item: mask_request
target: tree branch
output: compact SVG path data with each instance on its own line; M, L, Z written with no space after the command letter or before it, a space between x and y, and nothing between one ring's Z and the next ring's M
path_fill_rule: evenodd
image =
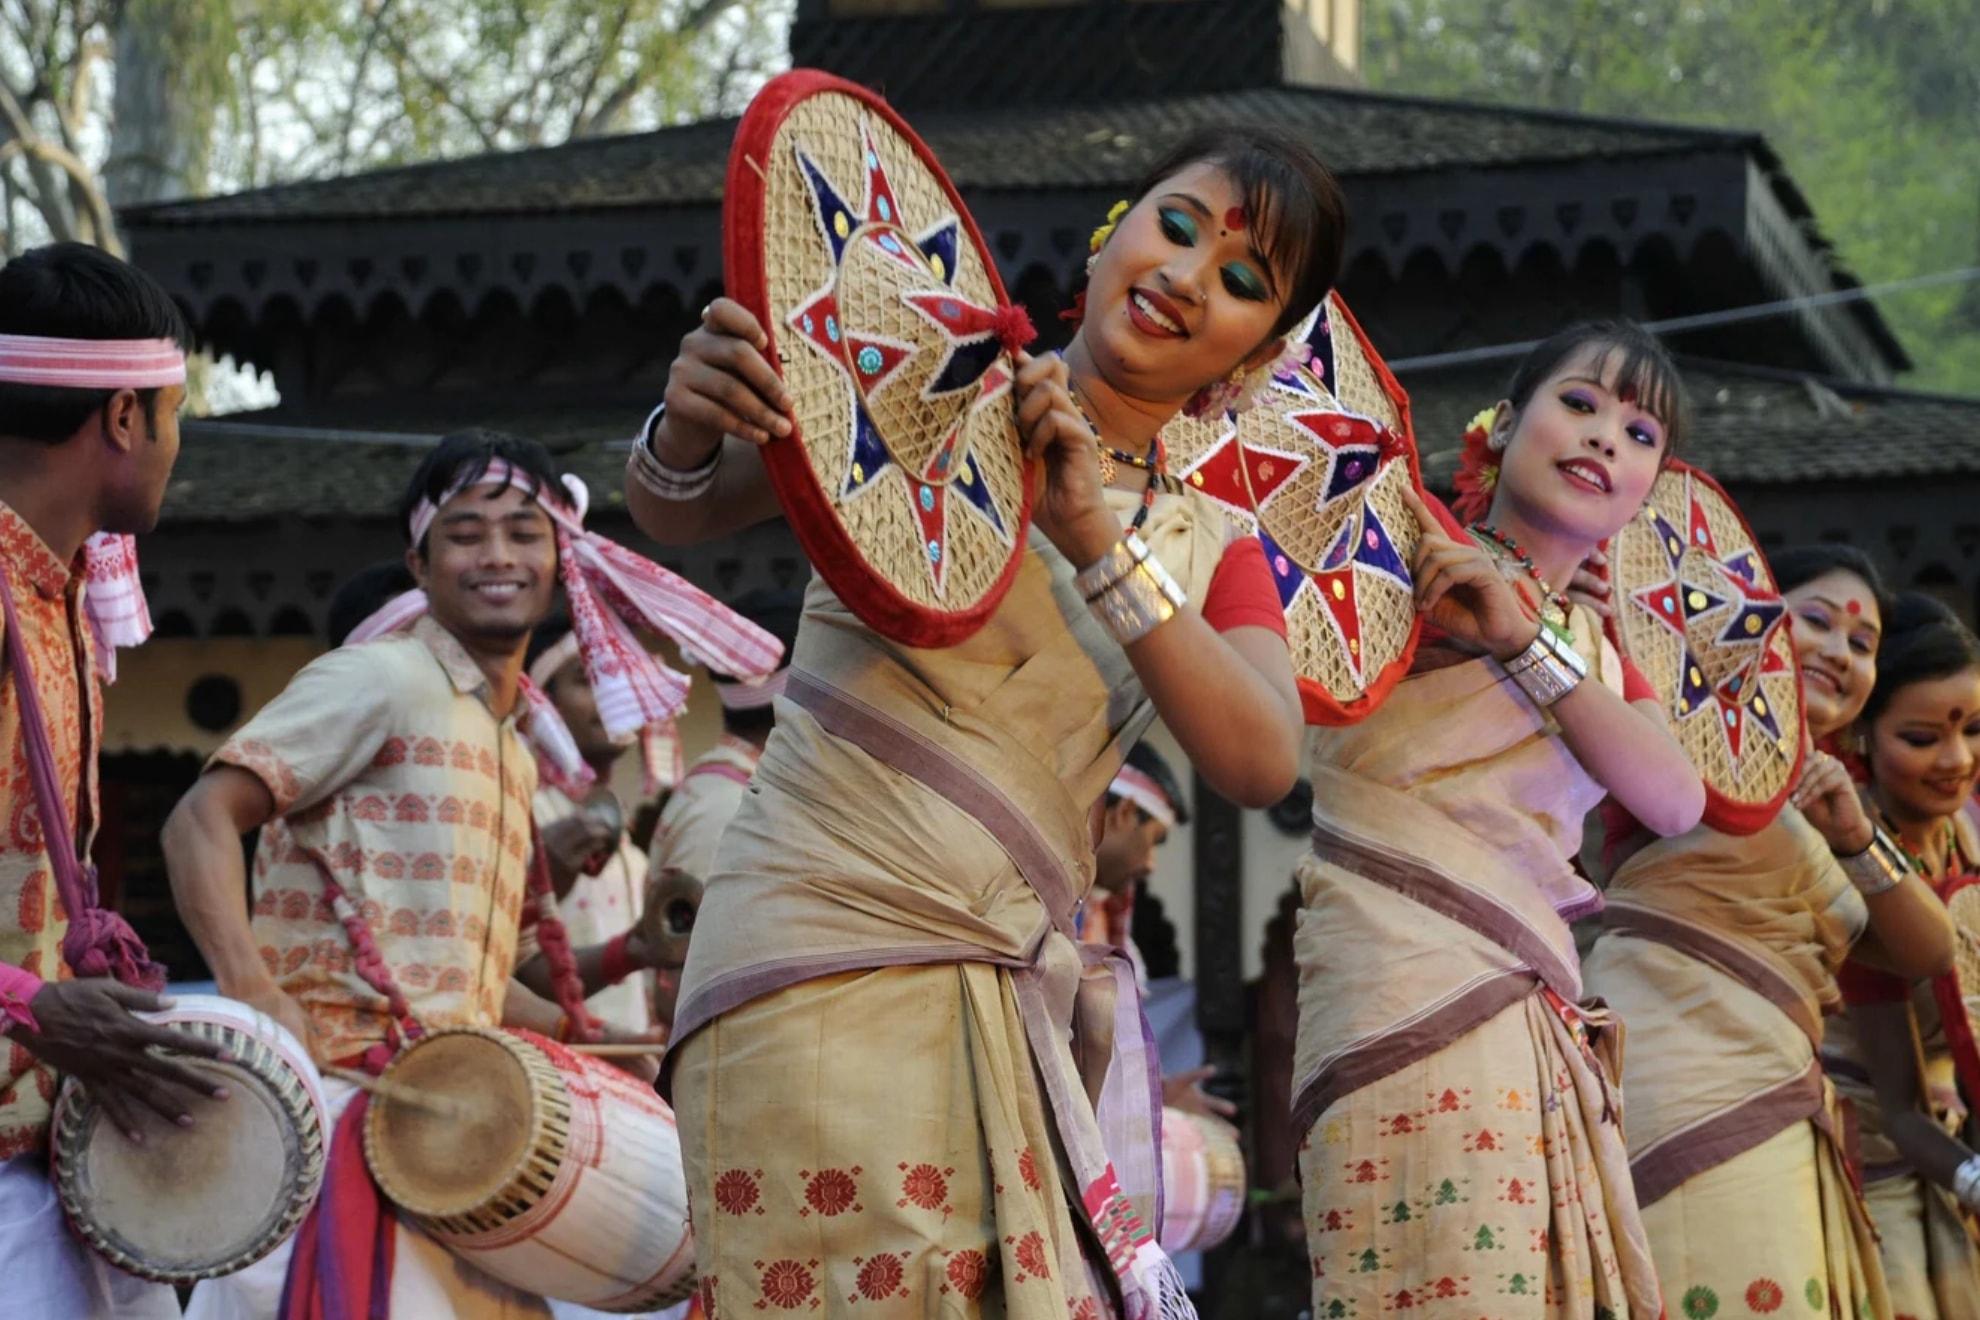
M345 172L349 158L350 139L355 130L355 121L366 75L381 32L388 18L394 0L376 0L365 5L370 14L370 21L353 68L343 119L339 131L332 173L339 176Z

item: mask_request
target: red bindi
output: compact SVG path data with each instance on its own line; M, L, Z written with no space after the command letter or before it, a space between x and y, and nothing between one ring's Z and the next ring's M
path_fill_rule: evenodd
M1247 218L1245 210L1240 206L1233 206L1227 210L1224 216L1224 225L1228 230L1242 232L1247 228Z
M1861 614L1862 607L1860 602L1852 599L1847 602L1845 607L1848 614L1855 616Z

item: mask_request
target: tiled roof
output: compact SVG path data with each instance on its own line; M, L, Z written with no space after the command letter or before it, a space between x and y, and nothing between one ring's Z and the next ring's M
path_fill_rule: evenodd
M1779 485L1980 475L1980 399L1820 382L1800 375L1714 362L1688 362L1683 368L1692 408L1683 456L1728 484ZM1428 484L1447 490L1457 461L1459 437L1471 416L1500 397L1510 366L1497 371L1448 372L1403 379L1410 396Z
M166 496L162 524L249 521L273 517L388 519L425 450L443 433L472 426L488 426L542 441L556 453L562 466L588 483L593 510L608 513L623 508L624 445L652 406L646 400L539 401L526 407L484 400L433 400L423 396L382 401L358 401L335 410L303 414L279 409L236 415L224 421L189 420L183 424L181 450Z
M1340 175L1353 176L1652 154L1758 143L1752 134L1518 108L1330 89L1279 87L1188 97L1053 108L1017 107L998 113L925 110L913 119L959 187L973 191L1119 187L1137 178L1161 148L1198 125L1265 120L1306 133ZM710 120L646 133L580 141L553 147L472 157L139 208L125 212L125 224L138 228L200 223L457 216L719 203L734 120Z
M278 409L216 421L189 421L165 507L165 525L282 517L387 518L426 445L443 432L481 423L542 440L591 487L593 508L606 513L622 509L623 440L636 430L650 403L645 397L464 401L426 396L354 401L308 411ZM1729 484L1774 486L1847 481L1980 477L1980 400L1823 384L1804 377L1725 364L1693 362L1684 368L1693 403L1686 457ZM1407 377L1428 484L1448 491L1462 428L1475 412L1498 398L1506 372L1473 370Z

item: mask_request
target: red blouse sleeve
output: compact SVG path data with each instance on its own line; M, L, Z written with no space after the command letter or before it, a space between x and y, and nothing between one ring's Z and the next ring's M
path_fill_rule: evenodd
M1238 627L1251 626L1267 628L1283 638L1286 634L1285 620L1276 585L1267 566L1261 542L1255 536L1245 535L1232 542L1222 554L1202 603L1202 618L1220 634Z
M1660 694L1632 661L1626 656L1621 658L1624 699L1629 702L1646 701L1657 702L1661 700Z
M1909 984L1901 977L1865 966L1853 958L1844 962L1837 972L1837 980L1845 1003L1851 1005L1905 1002L1909 995Z

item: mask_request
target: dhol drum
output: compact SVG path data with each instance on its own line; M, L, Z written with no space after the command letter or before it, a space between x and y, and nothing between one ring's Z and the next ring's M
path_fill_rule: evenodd
M1160 1245L1170 1253L1208 1250L1231 1237L1242 1217L1247 1187L1246 1168L1235 1129L1221 1121L1167 1108L1163 1109L1162 1158L1164 1209Z
M228 1275L262 1258L290 1237L316 1199L323 1179L330 1124L317 1071L302 1044L272 1019L237 1001L214 995L178 995L172 1008L142 1017L217 1043L233 1056L228 1063L189 1058L190 1066L229 1087L229 1099L198 1107L190 1129L148 1115L140 1147L107 1122L81 1086L69 1081L58 1098L52 1126L51 1161L59 1200L80 1237L119 1268L153 1280L180 1283Z
M425 1231L478 1269L529 1292L607 1311L644 1312L685 1300L694 1289L694 1250L688 1222L684 1169L673 1113L650 1087L617 1068L525 1031L461 1028L434 1032L411 1045L385 1070L384 1081L453 1102L454 1116L374 1096L364 1119L364 1150L370 1171L384 1193Z

